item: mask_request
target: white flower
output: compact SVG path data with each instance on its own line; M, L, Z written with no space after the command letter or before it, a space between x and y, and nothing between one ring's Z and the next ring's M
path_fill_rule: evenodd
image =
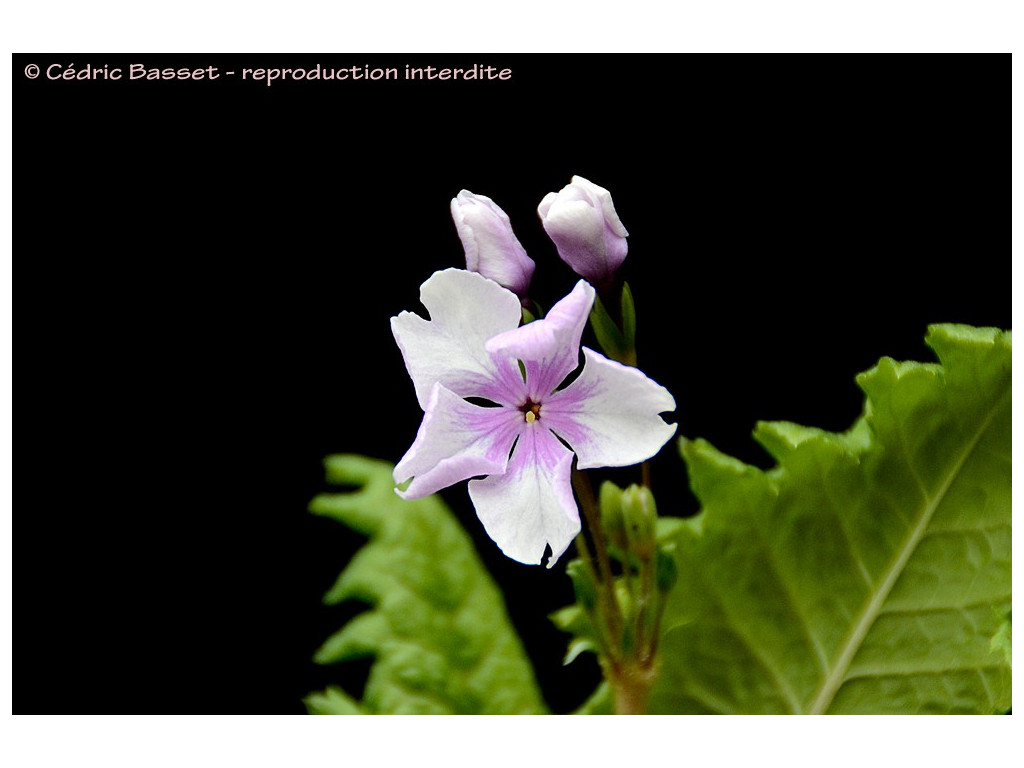
M658 414L676 408L672 394L636 369L619 364L585 347L583 371L569 385L561 386L578 365L581 338L596 292L583 280L542 319L519 327L520 303L515 294L473 272L451 269L436 273L421 286L421 300L432 318L428 321L408 311L392 318L392 328L425 415L413 445L394 469L395 483L408 485L398 494L417 499L471 477L468 493L489 536L511 559L539 565L547 545L552 549L549 568L566 549L580 530L579 512L570 485L574 452L580 469L634 465L653 456L675 432L675 425L666 424ZM484 398L497 407L486 407L465 398Z

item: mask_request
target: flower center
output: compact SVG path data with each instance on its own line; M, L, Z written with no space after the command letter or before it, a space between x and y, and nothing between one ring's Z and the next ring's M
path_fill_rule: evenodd
M520 408L524 413L525 421L528 423L532 423L540 418L540 404L529 400Z

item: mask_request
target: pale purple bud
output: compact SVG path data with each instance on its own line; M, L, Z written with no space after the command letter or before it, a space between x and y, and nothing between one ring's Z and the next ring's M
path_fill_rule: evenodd
M451 202L451 213L465 251L467 270L478 273L512 291L521 297L525 297L532 278L535 266L514 234L508 217L503 210L488 197L463 190Z
M555 244L562 260L580 276L595 284L605 282L621 265L627 254L627 232L616 213L610 193L605 189L579 176L573 176L570 184L557 193L548 193L541 202L537 210L544 228Z

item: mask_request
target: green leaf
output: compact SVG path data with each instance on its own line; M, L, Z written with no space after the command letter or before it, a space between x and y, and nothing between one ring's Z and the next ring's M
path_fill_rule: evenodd
M305 700L311 714L526 714L546 711L530 664L506 613L502 596L475 553L470 539L438 496L405 502L394 493L392 465L358 456L330 456L326 461L328 483L354 487L354 492L320 494L309 507L316 514L328 516L369 537L369 541L353 558L324 599L330 605L354 598L372 606L327 640L314 658L323 665L364 657L374 659L360 704L334 686Z
M989 648L1011 599L1011 334L996 330L946 325L932 327L927 340L942 364L897 363L887 358L857 379L866 396L863 416L847 433L837 434L787 423L759 423L754 436L779 463L766 472L722 454L705 441L680 441L692 488L702 503L702 513L674 534L679 577L664 618L663 665L651 699L652 713L990 713L1010 707L1010 660Z

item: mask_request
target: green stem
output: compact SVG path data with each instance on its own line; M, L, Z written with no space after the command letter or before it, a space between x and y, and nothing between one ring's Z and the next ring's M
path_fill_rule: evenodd
M604 622L598 621L599 617L594 614L593 610L584 605L581 605L596 631L601 653L606 657L611 658L613 645ZM584 563L592 582L596 585L600 583L594 568L593 559L584 534L581 530L575 541L580 558Z
M615 591L615 587L608 553L593 490L589 479L584 473L573 467L572 474L572 482L593 540L599 576L597 583L604 607L605 619L612 638L621 637L622 627L622 617Z
M651 625L650 609L655 605L654 596L653 562L649 558L641 561L640 570L640 597L637 604L636 631L637 643L637 655L641 662L650 661L653 657L653 647L656 641L654 637L648 638L647 630ZM647 647L649 643L651 647Z
M653 660L657 655L662 618L667 602L667 594L659 594L657 609L655 612L650 645L650 654L649 658Z
M615 714L646 714L650 694L655 678L655 671L652 665L638 666L632 665L621 667L609 680L612 689L614 709Z

